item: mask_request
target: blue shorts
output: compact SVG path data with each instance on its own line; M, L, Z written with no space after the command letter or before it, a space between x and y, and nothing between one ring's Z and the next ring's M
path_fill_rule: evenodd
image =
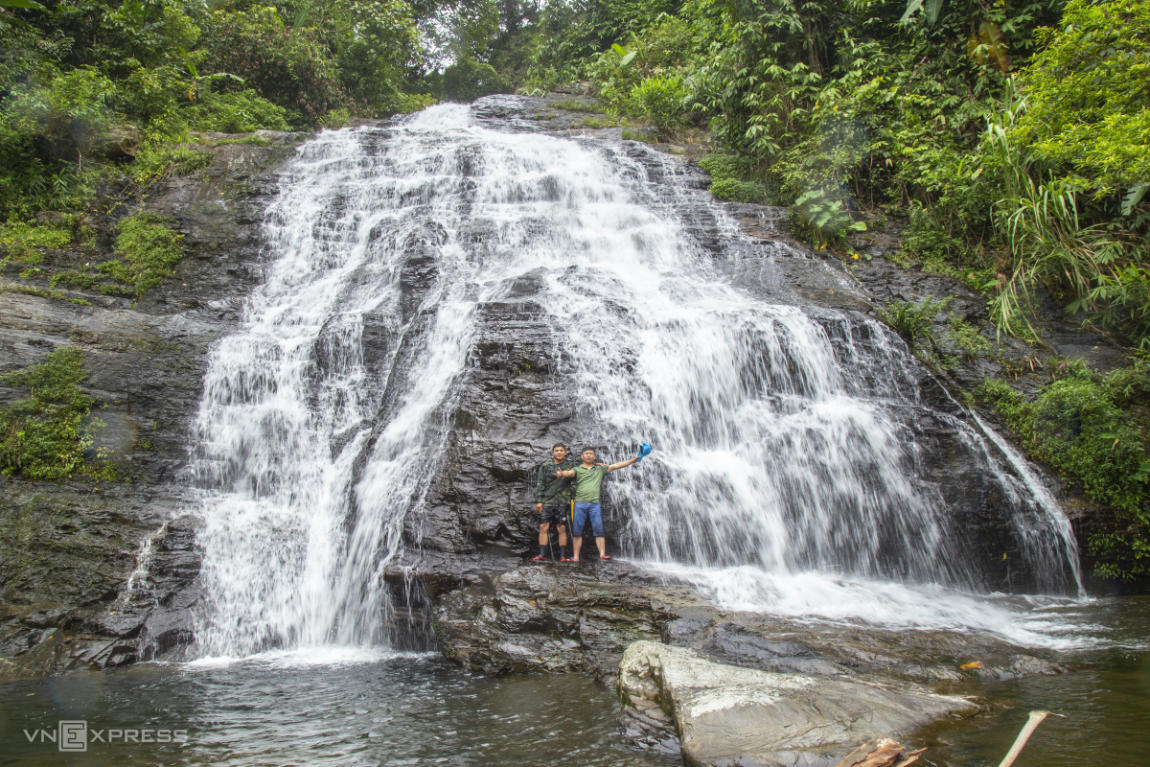
M577 537L583 535L586 522L589 517L594 537L605 537L601 506L601 503L581 502L575 502L574 507L573 534Z

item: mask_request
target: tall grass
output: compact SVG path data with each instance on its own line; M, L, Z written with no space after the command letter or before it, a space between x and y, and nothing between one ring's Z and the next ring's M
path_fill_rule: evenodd
M1084 226L1080 220L1077 193L1066 181L1053 179L1034 166L1022 148L1011 138L1014 120L1025 108L1025 99L1013 97L1000 114L988 120L983 143L983 163L999 172L1003 194L991 212L995 229L1004 242L1009 258L1009 267L999 278L999 290L990 305L994 319L1002 330L1024 337L1037 337L1034 325L1038 290L1045 287L1076 310L1095 311L1105 295L1097 290L1099 285L1115 284L1120 281L1125 255L1124 245L1100 225Z

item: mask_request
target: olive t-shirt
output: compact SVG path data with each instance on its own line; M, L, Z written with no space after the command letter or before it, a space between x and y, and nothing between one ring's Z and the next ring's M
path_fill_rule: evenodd
M602 483L607 472L605 466L593 466L588 469L581 465L574 466L576 487L574 495L574 502L583 502L600 503L600 492Z

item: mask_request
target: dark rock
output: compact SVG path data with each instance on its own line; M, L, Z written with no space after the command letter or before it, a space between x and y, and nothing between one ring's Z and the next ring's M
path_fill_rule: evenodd
M206 145L214 162L196 176L171 178L159 184L143 208L166 216L185 236L186 256L171 279L133 305L129 300L69 290L65 295L90 300L91 307L19 292L5 292L0 303L0 374L39 363L53 350L66 344L81 348L89 375L83 386L95 398L93 455L110 459L126 482L37 482L0 478L0 654L14 659L0 665L0 678L45 674L76 667L116 665L169 654L191 639L193 586L199 567L191 521L176 516L189 505L179 476L186 463L186 436L197 409L209 345L239 320L238 300L262 279L263 258L260 223L270 195L275 192L274 170L304 136L266 133L267 146L247 144ZM93 218L99 241L110 247L115 219ZM20 392L2 389L0 402L22 396ZM132 212L133 205L119 205L118 216Z

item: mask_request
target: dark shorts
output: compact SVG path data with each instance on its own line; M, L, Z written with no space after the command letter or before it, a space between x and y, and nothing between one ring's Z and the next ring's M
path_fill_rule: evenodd
M580 502L575 502L574 507L573 533L577 537L582 535L587 522L590 521L594 536L603 538L605 534L600 503Z
M568 506L566 504L557 506L544 506L540 518L540 523L554 523L560 526L566 527L569 523L568 518Z

